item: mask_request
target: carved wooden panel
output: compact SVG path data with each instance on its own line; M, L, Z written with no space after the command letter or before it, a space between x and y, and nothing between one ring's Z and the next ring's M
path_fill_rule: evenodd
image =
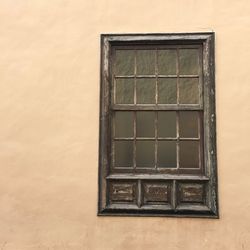
M187 203L204 204L206 199L205 184L201 183L179 183L178 186L178 201L180 204L183 203Z
M170 183L166 182L154 182L150 181L152 182L147 182L143 183L143 203L146 204L166 204L171 202L171 187Z
M136 201L136 182L123 181L117 182L112 182L114 181L110 182L110 203L121 203L119 202L126 203L135 203Z

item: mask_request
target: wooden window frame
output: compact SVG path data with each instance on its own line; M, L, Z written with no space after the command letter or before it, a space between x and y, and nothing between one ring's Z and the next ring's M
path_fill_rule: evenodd
M99 156L98 203L98 215L142 216L162 216L185 217L200 217L219 218L218 204L216 138L215 94L215 74L214 51L214 41L215 35L212 31L208 33L177 33L155 34L101 34L101 79L100 104ZM203 150L204 170L203 174L193 173L185 174L173 173L169 172L163 173L110 173L110 168L112 159L111 142L112 133L111 128L112 121L111 114L112 108L119 110L124 110L124 105L114 105L111 99L112 85L112 76L111 72L112 56L112 49L116 46L173 46L171 45L201 46L202 50L202 68L203 72L202 76L203 80L201 92L203 99L202 107L195 105L191 110L203 110ZM171 206L167 205L152 205L148 204L141 206L145 198L143 193L148 183L154 183L151 185L156 186L155 181L159 183L164 182L171 195ZM111 190L116 185L116 181L120 181L125 189L130 187L132 191L136 190L136 201L129 204L112 204L109 202ZM196 189L196 198L198 201L201 194L201 200L206 205L193 204L189 204L188 197L185 197L185 188L188 193L188 187L190 191ZM147 105L146 110L155 110L153 106ZM163 104L158 110L168 110ZM190 106L186 108L184 104L182 110L190 110ZM170 110L179 110L174 107ZM132 106L130 110L134 110ZM141 110L145 110L142 106Z

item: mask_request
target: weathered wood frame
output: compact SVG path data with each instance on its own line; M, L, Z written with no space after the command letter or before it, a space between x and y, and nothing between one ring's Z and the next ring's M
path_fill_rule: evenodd
M214 43L214 33L210 33L187 33L165 34L105 34L101 35L101 80L100 103L99 159L98 204L98 215L103 215L162 216L191 217L202 217L219 218L218 209L217 174L216 139L215 93L215 82ZM109 170L111 155L111 119L110 108L112 104L111 99L111 74L110 70L112 59L111 54L112 46L121 45L151 45L189 44L193 45L197 44L202 45L203 63L203 109L204 157L205 171L204 175L184 175L162 174L129 174L125 175L119 174L115 174L109 175ZM172 191L176 192L177 186L176 182L181 181L206 182L207 209L200 208L196 206L180 209L164 209L161 205L158 208L149 206L147 209L137 208L132 205L122 206L109 206L107 202L108 198L108 187L107 180L117 180L137 180L139 196L141 195L141 182L146 179L149 180L168 180L172 181Z

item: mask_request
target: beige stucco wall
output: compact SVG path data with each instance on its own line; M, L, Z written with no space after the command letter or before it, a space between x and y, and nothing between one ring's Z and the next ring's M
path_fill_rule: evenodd
M205 1L191 0L132 0L0 0L0 250L11 250L147 250L245 250L250 249L250 145L249 141L250 117L250 1L209 0ZM217 125L220 219L216 220L204 219L97 217L98 120L99 104L99 95L100 33L145 32L188 32L191 31L216 31L216 79Z

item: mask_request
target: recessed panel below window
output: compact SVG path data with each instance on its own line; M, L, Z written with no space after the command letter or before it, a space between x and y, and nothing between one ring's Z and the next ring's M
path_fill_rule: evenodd
M177 184L178 196L178 203L181 204L186 204L190 203L197 204L204 204L206 199L205 184L206 183L202 183L198 182L196 183L186 182L181 182Z
M145 181L143 184L142 188L143 192L143 204L152 204L150 205L157 204L170 204L171 202L171 196L172 186L170 182L156 181Z
M109 202L112 203L136 203L137 195L137 189L136 182L134 181L122 181L118 180L120 181L113 181L109 183L109 191L110 189Z

